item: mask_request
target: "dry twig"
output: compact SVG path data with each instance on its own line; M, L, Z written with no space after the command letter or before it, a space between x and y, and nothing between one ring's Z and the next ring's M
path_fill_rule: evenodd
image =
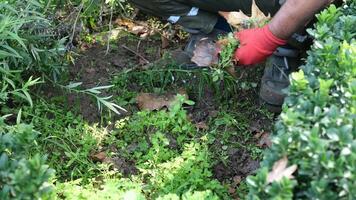
M142 60L148 64L151 62L147 60L147 59L137 52L131 49L125 45L121 45L122 47L123 48L129 51L137 56L142 59Z

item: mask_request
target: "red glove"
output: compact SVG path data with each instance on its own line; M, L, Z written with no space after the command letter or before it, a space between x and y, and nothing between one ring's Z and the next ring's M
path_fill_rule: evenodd
M286 40L281 39L273 35L268 26L268 24L262 28L249 29L241 31L236 33L235 36L240 42L240 48L236 50L235 54L235 58L238 62L239 65L250 65L259 63L265 60L268 56L272 55L279 45L280 46L286 44Z

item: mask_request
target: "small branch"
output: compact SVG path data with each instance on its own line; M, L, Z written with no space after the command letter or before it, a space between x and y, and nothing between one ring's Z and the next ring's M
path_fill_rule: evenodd
M76 29L78 20L79 20L80 15L84 5L84 4L83 0L79 6L78 13L75 20L73 27L72 34L70 38L69 44L72 44L74 39Z
M131 49L124 45L120 45L123 46L121 47L129 51L139 57L148 64L151 62L147 60L147 59L137 52Z
M111 13L110 15L109 28L109 32L107 38L108 36L107 41L107 47L105 55L107 55L109 53L110 45L110 39L112 32L112 27L113 11L113 6L111 3L110 9Z

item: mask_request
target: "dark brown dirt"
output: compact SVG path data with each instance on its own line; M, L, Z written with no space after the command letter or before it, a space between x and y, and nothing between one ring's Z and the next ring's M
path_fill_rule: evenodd
M80 53L80 56L76 59L75 64L70 67L70 79L74 82L82 82L81 89L89 89L97 86L110 85L110 80L114 74L125 69L129 69L144 64L140 57L128 50L129 49L135 52L151 62L152 62L160 58L160 41L147 39L143 40L135 39L129 36L127 36L120 39L114 44L115 48L110 49L109 53L106 55L106 47L97 45L89 48ZM75 108L83 117L85 119L90 122L100 122L100 115L95 100L86 95L69 94L68 97L68 104L70 108ZM108 93L103 92L103 96L108 96ZM123 44L126 48L122 48Z
M210 117L216 117L216 116L218 112L217 108L217 104L215 102L214 97L215 95L211 88L207 87L206 87L203 92L202 96L199 100L197 99L195 100L196 104L192 107L191 107L189 111L191 119L192 119L193 123L197 123L206 121Z
M256 161L251 158L249 153L245 150L237 149L231 149L228 153L229 156L227 165L221 162L215 165L213 170L215 178L222 182L227 181L225 180L233 179L233 177L239 176L243 178L251 174L256 170L259 168L259 161Z
M120 171L125 177L129 177L131 175L137 175L139 171L136 167L136 165L134 161L130 161L123 158L117 157L113 157L115 158L111 158L110 161L116 169Z

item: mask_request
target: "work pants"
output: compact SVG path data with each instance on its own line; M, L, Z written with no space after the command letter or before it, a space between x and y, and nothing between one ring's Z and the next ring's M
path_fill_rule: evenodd
M184 27L187 31L192 33L197 32L210 33L213 29L218 20L218 11L241 11L247 15L251 14L252 0L129 0L132 4L141 10L152 15L168 21L173 24L178 24ZM267 16L269 13L272 17L276 13L284 1L282 0L255 0L256 4L262 12L264 12Z

